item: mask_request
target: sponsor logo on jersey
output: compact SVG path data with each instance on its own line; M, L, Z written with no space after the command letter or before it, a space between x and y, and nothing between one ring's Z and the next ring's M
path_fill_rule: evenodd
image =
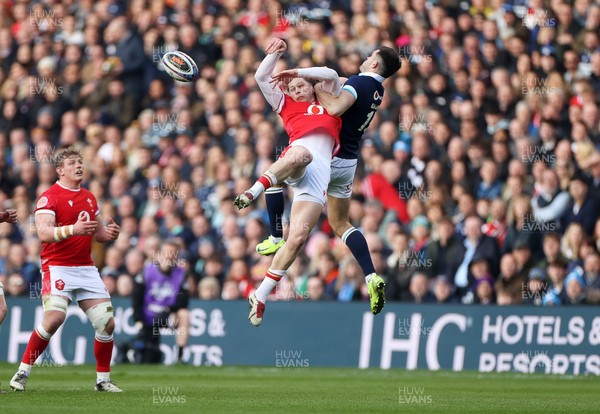
M87 200L88 204L89 202L90 207L93 207L93 203L91 199L89 197Z
M324 108L320 105L316 105L312 104L308 107L307 112L305 115L320 115L324 114Z
M381 100L382 98L382 96L377 92L379 91L375 91L373 96L374 100Z
M72 208L73 205L73 201L71 200L69 200L68 203Z

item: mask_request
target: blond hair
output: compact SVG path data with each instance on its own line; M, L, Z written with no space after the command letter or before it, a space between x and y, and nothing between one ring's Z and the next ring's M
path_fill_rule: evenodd
M54 162L56 168L64 166L64 161L69 158L73 157L82 158L81 152L77 148L73 146L68 146L70 147L63 148L59 150L55 153Z

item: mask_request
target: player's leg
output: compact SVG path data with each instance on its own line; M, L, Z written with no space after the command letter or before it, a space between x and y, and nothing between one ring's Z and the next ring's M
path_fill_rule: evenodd
M348 247L363 271L368 288L370 299L371 310L373 314L378 314L383 308L385 301L384 289L385 285L383 278L376 273L364 235L350 223L349 216L352 187L357 161L335 158L332 162L331 179L328 186L327 209L328 221L335 233Z
M327 191L327 214L329 223L336 235L347 245L359 264L366 278L367 283L369 282L371 275L375 274L375 269L368 249L368 245L364 237L350 222L349 218L350 204L350 200L352 193L352 187L356 169L356 160L341 159L337 157L333 159L331 167L331 176Z
M271 268L286 270L289 268L300 252L310 233L316 224L323 210L323 205L319 203L310 201L295 201L292 206L290 217L288 240L286 241L287 248L282 248L274 257L272 263Z
M310 137L303 142L311 149L313 160L306 168L306 172L301 178L294 180L288 180L294 191L294 198L291 209L289 226L285 244L275 255L271 265L263 281L255 293L249 297L250 308L249 320L255 327L260 325L264 311L266 298L282 277L298 255L308 236L320 217L326 200L325 195L330 176L331 166L331 159L323 154L330 154L333 147L333 140L329 141L327 137Z
M282 247L285 242L283 235L283 226L284 198L283 189L279 186L275 186L265 190L265 199L269 218L270 230L269 237L257 245L256 248L257 253L266 256L273 255Z
M97 268L93 266L84 266L71 269L72 272L77 272L79 287L75 299L91 323L95 331L94 349L94 353L96 360L96 368L97 376L95 389L98 391L115 392L122 392L110 379L110 365L114 342L113 337L114 325L114 309L107 291L101 278Z
M251 323L255 326L259 326L262 321L267 297L284 275L287 270L299 254L311 231L316 224L324 207L321 203L310 201L297 201L296 199L292 205L290 216L289 233L285 244L274 256L271 266L261 284L255 293L249 299L251 309L249 317Z
M10 381L11 388L16 391L25 391L25 387L31 371L31 369L35 362L46 349L52 336L64 322L69 301L68 297L51 294L43 296L44 317L41 324L35 328L29 340L21 361L20 365L17 371Z
M178 355L177 359L179 363L183 361L183 354L184 350L188 343L189 339L189 331L190 325L189 310L186 308L182 308L177 311L175 320L176 336L176 343L178 351Z
M24 391L32 367L35 362L48 346L51 337L63 323L66 317L67 306L72 299L72 290L75 286L61 267L50 267L50 269L42 272L42 288L41 292L44 315L42 323L34 329L24 353L18 370L11 380L10 385L13 390L20 391Z
M365 280L367 284L370 298L371 310L373 314L377 314L381 312L385 303L385 297L384 292L385 284L383 278L376 273L371 257L365 237L360 231L351 225L349 218L350 198L339 198L328 195L327 213L329 222L334 231L348 247L359 264L365 275Z
M349 220L350 198L340 198L328 195L327 213L329 223L335 233L348 247L356 259L367 278L376 272L368 249L368 245L365 238L360 231L353 226Z
M238 195L233 203L240 209L246 208L265 190L289 178L294 179L299 179L304 175L306 167L312 162L313 157L309 149L301 145L294 145L286 148L285 152L256 182L253 186L242 194Z
M91 323L95 331L94 348L94 353L96 360L96 370L97 374L96 387L96 391L119 392L123 391L110 381L110 365L114 342L113 336L114 326L114 308L109 298L92 298L79 300L79 306L84 312Z

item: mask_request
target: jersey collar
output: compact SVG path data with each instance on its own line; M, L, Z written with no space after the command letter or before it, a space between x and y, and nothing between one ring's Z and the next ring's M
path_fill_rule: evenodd
M75 192L79 192L81 188L76 189L72 189L65 186L58 181L55 183L58 184L61 188L71 191Z
M373 78L379 82L382 83L385 79L385 78L378 74L373 72L362 72L364 73L359 73L358 76L368 76Z

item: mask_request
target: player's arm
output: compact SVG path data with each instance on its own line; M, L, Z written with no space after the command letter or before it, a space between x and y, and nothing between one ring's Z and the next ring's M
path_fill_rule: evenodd
M265 50L267 54L259 66L255 75L255 79L260 89L268 103L270 104L274 111L279 112L284 101L284 94L277 84L272 84L272 75L277 62L287 47L285 43L282 39L274 38L270 43Z
M356 96L345 86L343 87L339 96L335 96L324 89L321 85L317 84L315 87L315 92L317 96L317 99L322 106L326 109L329 114L336 116L340 116L346 112L354 103L356 100Z
M336 71L327 67L314 67L310 68L301 68L297 69L299 77L308 78L317 80L322 81L322 85L324 90L328 91L337 97L341 91L341 84L339 76Z
M115 240L118 238L120 231L120 226L116 224L112 217L109 217L109 224L105 226L101 217L102 216L98 214L95 221L98 225L98 230L95 235L95 239L97 242L104 243Z
M285 70L274 76L273 77L273 82L288 80L298 77L317 80L322 82L322 86L324 90L336 96L340 94L342 85L343 83L336 71L327 67L312 67L308 68L298 68Z
M97 224L95 221L83 221L80 219L73 225L57 226L55 220L55 215L46 212L36 212L35 218L37 235L41 242L46 243L53 243L62 241L73 236L87 236L92 235L96 232Z

